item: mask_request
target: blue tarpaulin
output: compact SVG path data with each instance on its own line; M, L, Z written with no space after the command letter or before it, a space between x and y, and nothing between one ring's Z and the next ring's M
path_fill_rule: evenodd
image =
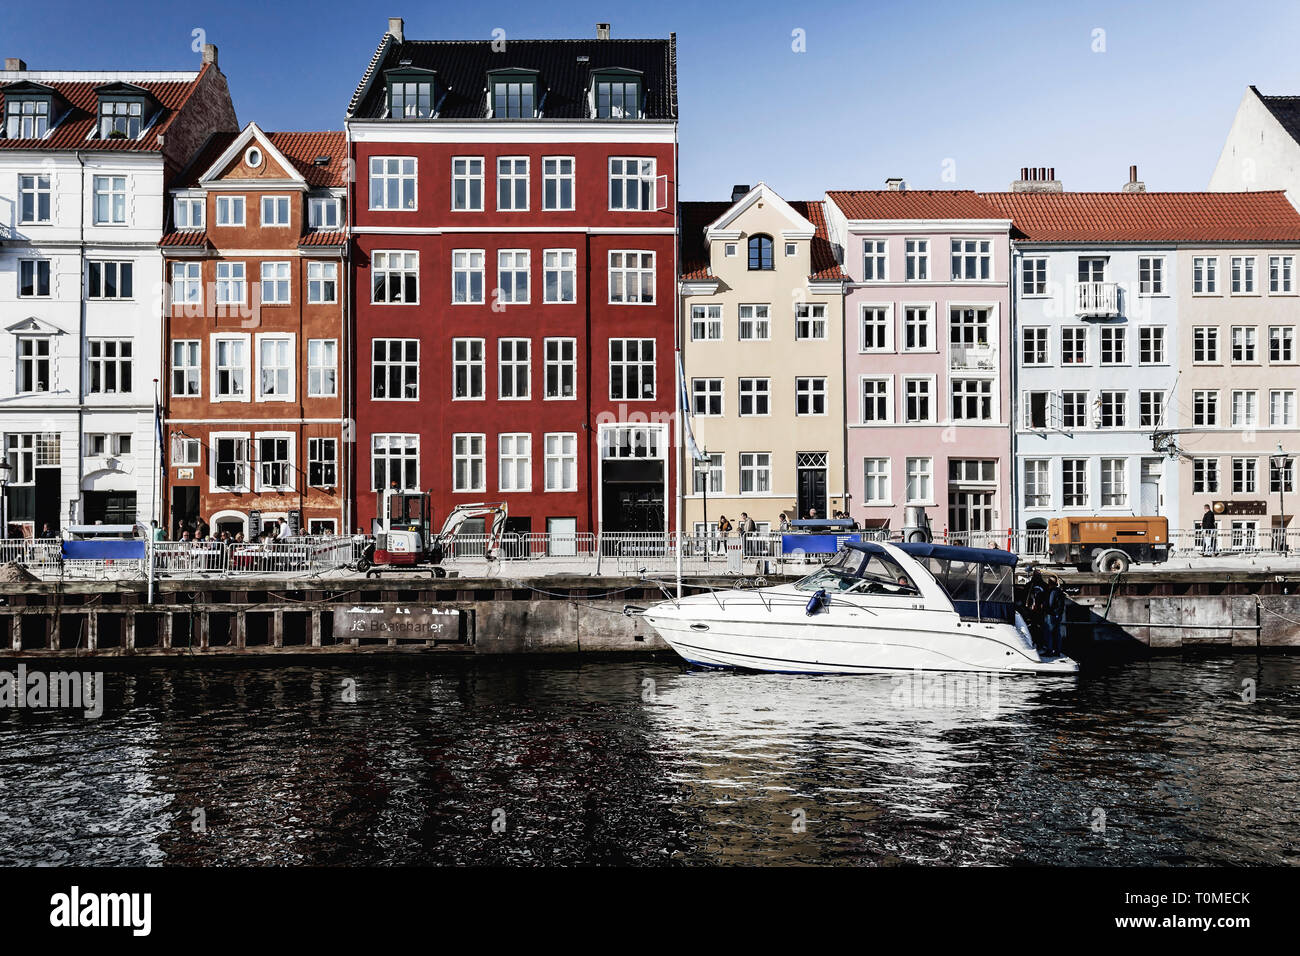
M784 555L798 552L809 554L832 554L838 551L842 542L862 542L862 533L844 533L840 534L782 534L782 549Z
M62 545L62 555L63 559L86 560L119 560L132 559L143 560L146 555L145 551L146 545L143 540L105 540L64 541Z

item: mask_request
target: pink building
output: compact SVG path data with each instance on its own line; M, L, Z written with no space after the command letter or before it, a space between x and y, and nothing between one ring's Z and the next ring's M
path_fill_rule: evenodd
M1010 219L968 190L909 190L899 180L879 191L829 191L827 213L831 236L849 279L844 312L847 440L846 463L851 515L868 527L904 530L906 510L923 507L936 540L1008 528L1012 520L1011 392L1012 342L1010 331L1009 268Z

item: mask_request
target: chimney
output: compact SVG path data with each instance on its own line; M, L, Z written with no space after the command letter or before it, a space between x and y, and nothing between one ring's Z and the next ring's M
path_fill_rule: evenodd
M744 197L751 189L750 185L737 184L732 186L731 202L735 203Z
M904 179L900 177L895 177L886 179L886 189L889 191L906 191L906 183Z
M27 70L27 66L24 60L15 57L5 58L5 71L12 72L18 72Z
M388 24L387 34L392 36L399 43L404 42L404 22L403 18L397 17L389 17Z
M1011 192L1042 193L1063 193L1063 185L1056 177L1054 167L1021 167L1020 172L1020 179L1011 183Z
M219 69L218 62L218 47L213 44L204 43L201 49L201 62L204 64L210 64L215 68Z
M1129 180L1122 187L1122 192L1127 193L1142 193L1146 192L1146 188L1145 183L1138 180L1137 175L1137 166L1132 164L1129 168Z
M610 40L610 23L597 23L596 28L598 40Z

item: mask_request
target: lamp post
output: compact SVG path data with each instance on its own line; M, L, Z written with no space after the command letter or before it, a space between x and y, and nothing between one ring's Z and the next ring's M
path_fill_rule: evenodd
M1281 442L1277 446L1278 454L1272 459L1275 464L1274 468L1277 478L1279 501L1279 513L1278 520L1279 534L1281 542L1280 550L1283 554L1288 553L1288 547L1286 537L1286 526L1284 502L1284 490L1286 482L1288 460L1284 452Z
M6 539L9 537L8 528L7 487L9 473L11 467L6 458L0 461L0 538Z
M703 483L703 510L704 536L704 562L708 564L711 545L711 537L708 516L708 488L711 481L711 457L706 446L703 450L704 457L702 461L706 463L705 474L705 479Z

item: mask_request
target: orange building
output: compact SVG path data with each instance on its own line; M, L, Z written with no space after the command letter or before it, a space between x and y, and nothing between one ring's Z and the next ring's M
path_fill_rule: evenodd
M349 504L348 373L343 363L350 350L347 321L348 281L345 141L343 132L267 133L251 123L242 132L214 134L170 192L169 227L161 241L169 296L164 308L163 428L169 453L164 477L167 527L172 535L201 525L250 537L273 527L281 533L348 533L352 523Z

